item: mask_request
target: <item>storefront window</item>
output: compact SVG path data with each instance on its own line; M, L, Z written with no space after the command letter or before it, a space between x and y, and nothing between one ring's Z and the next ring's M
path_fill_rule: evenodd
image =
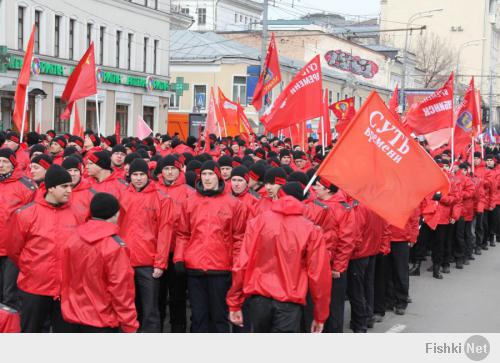
M60 134L69 133L70 131L70 120L62 120L60 117L63 112L64 112L66 105L67 104L60 99L62 98L55 98L54 109L54 130L56 134Z
M97 122L96 105L95 101L87 101L86 106L86 129L90 129L94 131L95 132L97 132Z
M144 106L143 111L143 117L144 121L148 124L151 129L154 130L154 112L155 108L153 107Z
M205 109L206 107L206 86L204 85L195 85L194 88L194 109L198 112Z
M233 79L233 101L236 102L240 102L242 106L246 106L247 91L246 84L246 77L239 76L235 76Z
M123 138L127 136L128 124L128 105L123 105L117 104L116 107L116 119L120 124L120 134Z

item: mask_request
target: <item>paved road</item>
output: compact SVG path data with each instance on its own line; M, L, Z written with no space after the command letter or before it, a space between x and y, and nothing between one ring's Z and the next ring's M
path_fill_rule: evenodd
M384 321L380 323L376 323L374 328L368 331L382 333L390 331L399 332L460 333L473 332L500 333L500 243L484 252L462 270L457 270L452 266L450 274L443 274L444 280L437 280L432 277L432 273L425 271L430 264L430 257L421 270L421 277L410 277L410 295L413 301L408 307L404 316L399 316L387 311ZM345 320L348 327L349 321L349 304L346 303L347 314ZM344 332L351 332L346 326Z

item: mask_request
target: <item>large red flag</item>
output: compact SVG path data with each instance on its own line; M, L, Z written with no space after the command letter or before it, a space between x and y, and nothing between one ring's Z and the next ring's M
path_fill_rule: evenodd
M392 114L376 92L372 92L355 117L350 123L333 150L329 154L320 167L317 174L333 183L385 219L391 224L400 228L404 228L409 217L425 197L439 190L444 194L448 193L450 184L448 179L433 160L405 130L403 126Z
M262 107L262 98L266 95L281 81L281 76L277 48L276 46L274 33L273 33L269 44L263 69L261 72L260 77L254 91L252 100L252 104L258 112Z
M78 106L76 104L75 106L75 115L73 128L72 133L73 135L78 136L83 138L84 134L83 129L81 126L81 123L78 110Z
M210 92L210 97L208 107L206 120L204 132L204 136L205 142L204 151L207 152L210 150L210 142L209 135L213 133L213 134L217 134L216 103L214 94L212 86Z
M418 104L412 106L406 115L405 120L406 126L418 135L424 135L438 130L452 127L453 119L453 84L454 76L453 72L446 83L441 88Z
M334 113L338 120L335 126L336 132L340 135L345 129L349 123L354 117L356 113L354 102L355 102L354 96L337 102L329 106L330 110Z
M328 89L325 89L324 95L323 106L323 112L322 119L319 124L318 130L319 138L319 144L323 146L323 138L326 146L330 145L332 140L331 128L330 115L330 110L328 104Z
M320 60L320 56L316 55L308 64L304 66L276 100L268 113L263 116L261 120L268 132L276 133L280 130L288 127L292 125L316 118L321 116L322 112L322 76Z
M33 52L34 42L34 38L35 26L33 26L26 50L21 70L18 78L14 100L15 104L13 116L13 121L17 129L21 132L22 125L23 113L27 95L27 90L30 79ZM27 129L27 121L25 127L25 132Z
M94 45L93 41L84 55L69 77L65 88L61 97L62 100L68 103L67 107L61 116L61 119L69 119L74 102L79 99L97 94L96 76L94 52Z
M463 153L471 143L474 129L476 125L476 131L479 123L477 119L478 114L477 111L476 96L474 82L473 76L467 89L463 100L457 112L457 117L454 129L454 142L455 152L457 155Z
M399 102L399 96L398 85L396 84L395 88L388 103L389 109L398 120L400 120L400 116L398 112Z
M219 97L219 103L220 111L225 122L225 127L227 136L235 136L239 134L239 126L240 120L238 104L228 99L224 94L220 88L218 89Z

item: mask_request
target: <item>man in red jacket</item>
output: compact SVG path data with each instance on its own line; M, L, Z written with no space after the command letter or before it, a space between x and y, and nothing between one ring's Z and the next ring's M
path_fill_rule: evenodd
M17 161L15 153L9 148L0 149L0 204L2 207L0 211L0 302L18 310L19 304L16 283L18 273L18 269L7 256L8 246L10 242L8 237L11 225L11 218L16 209L31 202L35 194L36 186L33 182L23 175L23 171L17 166Z
M261 198L260 194L249 188L249 171L246 166L241 165L236 167L232 169L231 174L231 186L233 195L235 196L248 207L249 219L254 217L256 214L256 208L258 203Z
M90 204L91 220L78 227L76 233L68 241L63 251L62 270L61 309L64 320L71 323L71 332L96 333L116 332L120 330L124 332L135 332L139 327L135 305L134 271L131 266L130 259L130 252L125 243L118 234L119 228L117 224L120 206L117 199L108 193L97 193L92 199Z
M71 193L71 177L65 169L58 165L53 165L48 169L45 179L46 195L38 194L34 202L18 209L13 219L10 236L9 256L16 264L20 270L17 283L20 291L21 303L21 328L23 332L42 332L45 322L49 319L54 332L65 332L68 324L62 319L59 300L61 284L61 259L63 246L66 242L75 232L77 221L68 203Z
M457 174L457 178L459 179L462 186L462 202L461 215L456 224L456 233L457 247L455 250L456 266L457 270L463 268L463 265L468 265L473 253L474 245L472 231L472 222L474 215L474 200L476 193L476 188L469 174L469 169L468 164L464 163L459 165L459 171Z
M112 172L111 161L111 154L107 151L99 151L90 154L88 157L87 168L89 177L93 178L92 188L98 192L105 192L113 195L119 200L121 200L121 195L127 190L128 186L127 182L120 177L120 172Z
M185 202L182 209L181 218L177 232L176 246L174 256L177 270L182 271L185 267L187 275L188 291L192 312L192 332L216 332L225 333L229 332L228 311L225 298L231 283L231 270L238 255L245 230L247 218L247 207L229 193L224 193L225 184L222 178L218 164L211 160L203 163L201 167L201 178L196 185L196 193L190 196Z
M306 217L322 228L325 236L327 249L330 257L330 264L332 272L332 291L330 303L330 314L325 325L325 332L334 333L343 333L345 297L347 285L347 269L350 256L355 246L354 234L355 230L355 216L344 192L339 191L337 187L329 182L325 178L318 177L314 187L316 193L317 199L312 202L307 204L306 213Z
M63 160L62 165L69 173L72 179L72 191L70 203L72 209L80 224L84 223L90 216L89 206L93 195L97 193L91 186L90 182L82 177L83 171L83 163L77 156L69 156Z
M161 332L161 323L159 307L159 298L160 278L167 267L170 248L173 240L174 205L171 198L158 191L155 183L150 180L148 164L144 159L136 159L131 163L129 171L131 179L131 185L122 195L121 205L122 209L119 223L121 236L125 239L130 250L130 260L135 273L135 281L137 297L137 307L139 314L141 332Z
M4 146L12 150L16 155L16 159L18 164L18 168L24 172L28 167L30 162L29 155L23 147L21 147L19 133L11 131L6 134Z
M51 155L53 160L53 164L61 165L63 160L63 158L64 150L67 144L67 139L62 136L58 136L52 140L49 146L49 151Z
M496 185L497 181L496 174L499 172L495 166L495 158L493 154L489 154L485 156L485 160L487 171L486 175L488 188L487 189L487 199L488 203L485 207L486 218L485 225L485 238L484 245L488 246L488 241L491 248L496 246L495 239L495 235L497 227L495 216L495 212L497 195L498 190Z
M306 303L306 294L310 290L314 306L314 319L310 328L312 332L321 332L328 317L331 288L331 279L330 260L323 235L320 228L304 217L303 189L299 182L289 182L282 187L282 196L273 203L271 210L264 212L249 222L240 254L233 268L233 283L226 300L230 310L230 320L234 325L243 325L242 306L245 298L249 298L250 317L253 331L258 333L281 332L300 332L302 308Z

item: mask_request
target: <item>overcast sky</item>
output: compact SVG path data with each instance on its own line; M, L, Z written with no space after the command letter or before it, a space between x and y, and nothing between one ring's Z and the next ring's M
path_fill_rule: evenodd
M380 7L380 0L269 0L269 15L270 19L286 19L297 18L308 13L317 13L322 11L340 13L352 15L363 15L374 16L378 15ZM294 7L292 7L292 2L294 3Z

